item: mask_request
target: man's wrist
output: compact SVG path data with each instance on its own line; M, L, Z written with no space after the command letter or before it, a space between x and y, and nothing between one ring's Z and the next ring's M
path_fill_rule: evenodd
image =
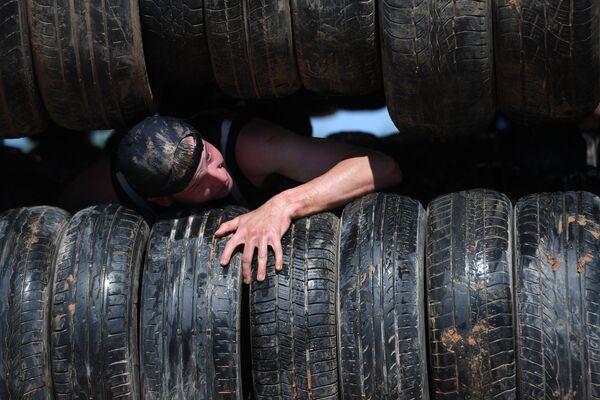
M302 204L294 199L293 188L285 191L278 194L270 200L273 201L286 217L292 220L296 219L302 216L301 210L302 208Z

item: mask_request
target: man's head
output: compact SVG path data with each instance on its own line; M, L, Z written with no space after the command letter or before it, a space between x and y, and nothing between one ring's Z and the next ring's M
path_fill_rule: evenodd
M176 118L155 116L146 118L131 129L119 144L116 156L116 169L123 173L129 184L136 192L150 201L163 206L169 206L173 203L197 204L227 196L231 190L233 182L225 167L223 156L213 145L202 139L200 134L191 126Z

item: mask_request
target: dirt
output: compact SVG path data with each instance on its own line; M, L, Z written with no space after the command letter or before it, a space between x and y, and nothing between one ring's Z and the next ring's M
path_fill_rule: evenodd
M72 318L74 318L76 309L76 304L69 304L68 309L69 312Z
M508 0L507 4L511 7L520 10L521 8L521 0Z
M570 215L567 219L568 223L572 223L575 222L579 225L582 226L586 226L589 224L593 226L595 228L590 231L589 231L596 240L600 240L600 230L596 229L598 225L593 222L594 221L589 221L585 215Z
M448 351L454 353L454 347L459 346L462 342L462 338L454 328L451 328L443 333L441 340L442 344L446 349Z
M554 272L558 271L562 265L555 256L549 255L547 256L547 260L551 267Z
M25 248L29 251L31 251L33 245L39 240L38 235L40 228L41 223L40 219L37 219L31 226L31 231L27 237L26 241L25 242Z
M590 253L578 258L577 263L577 272L579 273L583 273L587 264L588 263L592 261L593 261L593 255Z

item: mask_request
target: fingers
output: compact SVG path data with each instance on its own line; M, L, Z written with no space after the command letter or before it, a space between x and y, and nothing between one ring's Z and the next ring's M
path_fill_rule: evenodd
M237 230L239 222L239 217L235 218L220 225L220 226L217 230L214 235L217 237L220 237Z
M235 236L231 238L230 238L227 243L221 257L220 262L222 266L227 266L229 263L232 255L235 250L241 243L240 239L236 236Z
M243 279L245 284L250 284L251 280L251 268L252 260L255 250L256 246L255 242L244 243L244 250L242 258L242 273Z
M268 253L268 240L267 236L262 236L260 240L260 245L258 249L258 263L257 280L260 282L264 281L266 274L266 268Z
M281 241L275 238L271 240L270 239L269 244L272 248L274 252L275 258L275 268L277 272L281 271L283 267L283 254L282 250Z

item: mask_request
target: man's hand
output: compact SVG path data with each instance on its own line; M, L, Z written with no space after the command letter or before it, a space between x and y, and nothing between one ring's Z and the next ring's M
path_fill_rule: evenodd
M258 262L257 281L265 280L268 249L270 245L274 252L276 263L276 271L281 271L283 264L283 257L281 243L281 239L289 228L292 220L283 202L274 197L259 208L251 212L244 214L222 224L215 233L215 236L220 237L233 232L233 236L228 240L220 261L222 266L227 266L235 249L240 245L244 245L242 260L243 267L242 271L244 282L249 285L251 279L251 265L255 249L258 248Z

